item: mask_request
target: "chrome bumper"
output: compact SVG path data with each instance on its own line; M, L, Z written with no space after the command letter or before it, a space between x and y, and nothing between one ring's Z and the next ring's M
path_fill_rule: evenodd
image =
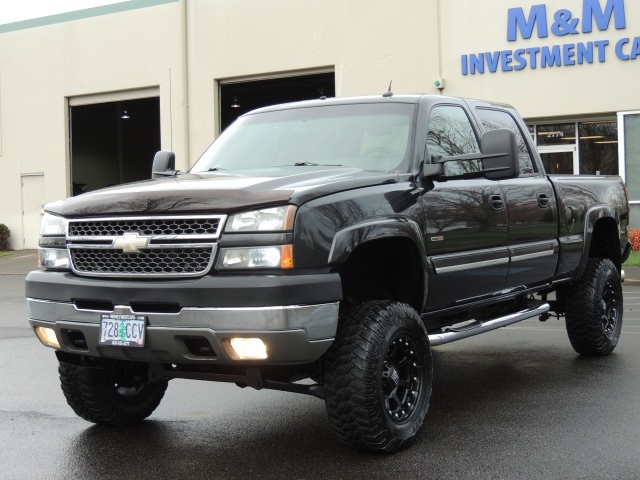
M337 327L339 306L338 302L314 305L232 308L182 308L178 313L161 313L133 312L129 306L116 306L111 312L79 309L72 303L27 298L29 322L34 328L38 326L53 328L63 351L93 356L162 363L239 364L244 362L234 359L227 340L234 337L246 337L261 338L267 346L269 358L258 363L264 364L285 364L308 363L315 361L327 350L333 341ZM145 315L148 321L145 348L127 348L98 345L100 318L102 313L131 314ZM210 355L198 355L191 352L184 340L195 339L207 339L215 354ZM87 346L79 348L73 340L81 333Z

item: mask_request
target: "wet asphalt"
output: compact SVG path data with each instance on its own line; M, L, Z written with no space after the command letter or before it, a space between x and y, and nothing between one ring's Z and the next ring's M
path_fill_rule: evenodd
M640 479L640 286L625 286L625 313L622 339L613 355L590 359L576 355L571 348L562 321L550 320L544 323L533 320L434 349L435 373L434 391L426 424L412 447L393 455L377 455L359 452L339 443L329 427L322 400L289 393L240 389L234 385L173 379L161 405L149 419L138 426L122 428L98 427L79 419L66 404L57 380L57 364L53 351L41 345L28 326L24 301L24 274L0 274L0 479L135 479L139 478L180 479L318 478L475 479Z

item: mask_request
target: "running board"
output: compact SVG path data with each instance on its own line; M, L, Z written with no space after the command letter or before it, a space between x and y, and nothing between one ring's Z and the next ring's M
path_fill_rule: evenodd
M547 302L536 307L530 308L502 317L485 321L478 321L460 328L453 328L449 327L429 335L429 339L431 346L436 346L445 344L473 336L513 324L545 313L550 310L550 306Z

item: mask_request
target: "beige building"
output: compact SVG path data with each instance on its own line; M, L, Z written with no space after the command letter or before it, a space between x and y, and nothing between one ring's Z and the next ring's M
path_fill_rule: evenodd
M175 150L178 168L187 169L220 131L240 113L267 104L316 97L382 94L392 80L395 93L423 92L494 100L513 104L527 119L549 173L621 174L625 179L639 216L631 222L640 225L640 95L636 84L640 66L640 1L624 0L441 0L130 0L80 11L0 25L0 222L11 228L13 249L33 248L37 245L40 208L45 203L104 186L147 178L155 150Z

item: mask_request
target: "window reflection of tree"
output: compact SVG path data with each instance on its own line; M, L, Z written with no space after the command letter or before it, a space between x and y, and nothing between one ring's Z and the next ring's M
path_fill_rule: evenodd
M496 110L484 109L478 109L477 112L481 120L484 130L508 129L512 130L516 134L517 146L520 163L520 174L530 174L535 172L532 160L521 131L510 114Z
M580 174L595 174L598 172L603 175L618 175L618 144L613 142L617 141L618 136L617 129L617 124L614 122L608 122L592 123L579 123L580 169ZM597 137L595 138L583 138L585 137Z
M485 204L488 193L485 189L472 189L451 188L444 188L435 190L428 198L428 235L434 235L458 230L464 232L471 228L476 232L488 230L490 224L489 217L491 210ZM448 240L456 241L455 237Z
M430 155L447 157L480 152L478 142L467 115L461 107L453 106L440 106L433 109L430 116L427 139L428 150ZM479 161L460 161L458 162L449 162L446 166L446 175L456 175L471 172L480 171L482 167Z

